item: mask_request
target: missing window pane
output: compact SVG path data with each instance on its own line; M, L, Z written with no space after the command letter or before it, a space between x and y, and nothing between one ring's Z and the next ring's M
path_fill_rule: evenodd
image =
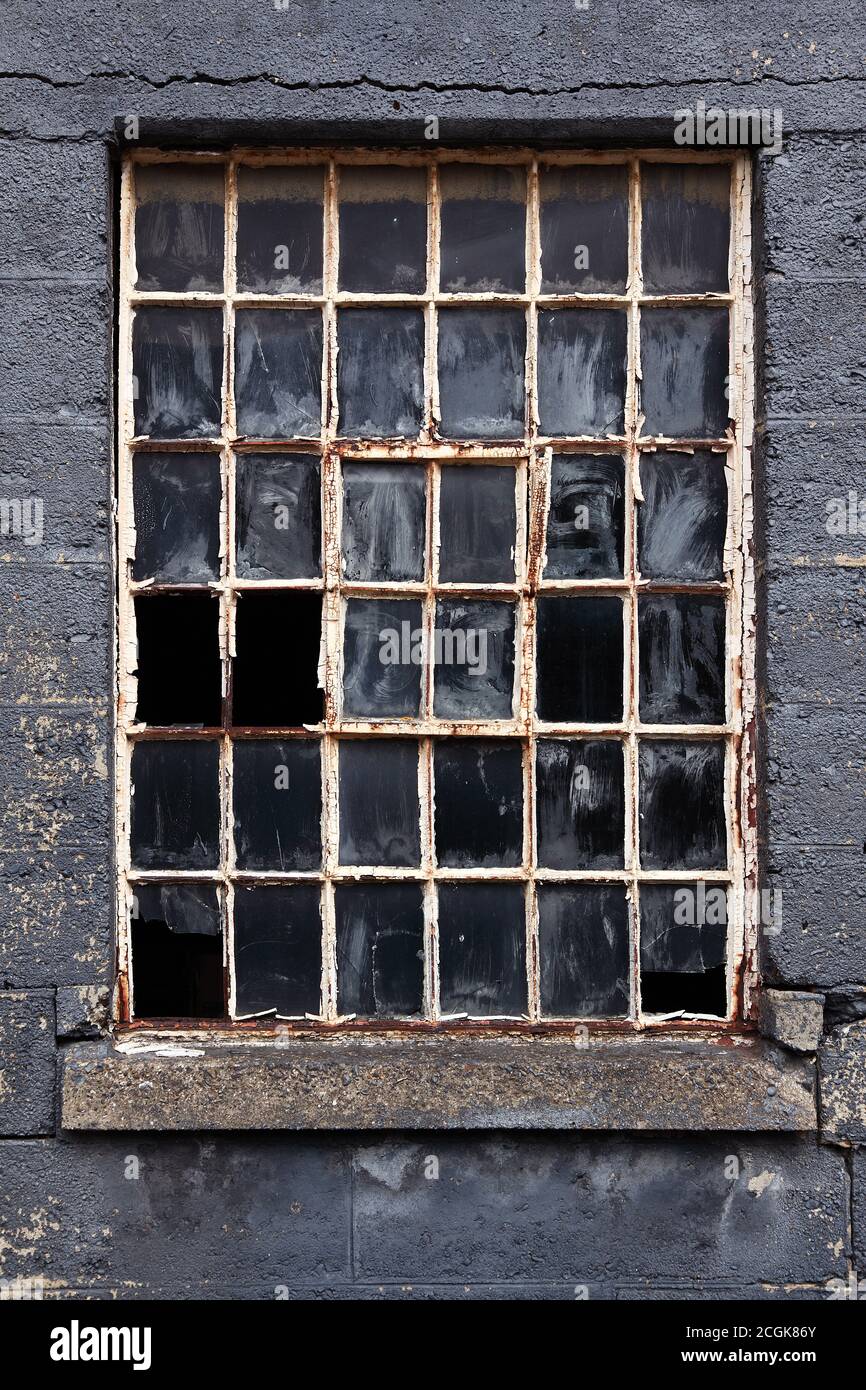
M724 458L705 452L689 456L661 453L641 456L640 473L644 501L637 508L638 568L643 578L707 582L724 578L724 549L727 520L728 494Z
M425 169L366 165L341 168L339 184L340 290L348 292L422 294L426 287L427 227L427 178Z
M723 437L728 424L729 412L727 385L729 368L728 313L727 308L659 309L643 309L641 316L641 408L646 416L642 431L645 436L706 439Z
M435 840L437 863L445 867L498 867L519 866L523 859L523 745L517 741L461 739L439 741L434 746L434 780Z
M424 996L424 922L421 884L376 883L371 884L337 885L335 896L337 976L337 998L340 1013L370 1018L416 1017L422 1013Z
M340 805L339 860L342 865L419 867L420 863L420 833L417 741L404 739L341 740L339 747L339 789Z
M166 742L148 740L134 743L131 755L131 817L130 838L132 863L136 869L197 870L217 868L219 861L220 805L219 772L219 747L216 742L201 740L174 740Z
M239 1018L275 1012L279 1017L297 1018L320 1013L322 963L320 893L319 885L293 884L276 886L236 887L234 895L234 940L235 1012Z
M361 309L340 309L338 316L337 384L341 435L378 438L418 434L422 425L424 396L424 316L422 310L393 308Z
M136 1019L178 1018L213 1018L225 1016L222 922L217 887L204 884L157 884L139 883L134 886L131 917L132 1007Z
M203 583L220 578L220 508L221 486L219 457L209 454L139 454L133 458L133 494L135 533L135 552L131 569L133 581L153 579L163 583Z
M537 601L537 713L543 721L576 723L591 722L616 723L623 719L623 607L621 599L613 597L579 598L544 596Z
M346 603L344 631L343 717L368 719L419 717L422 685L421 678L425 658L422 622L422 606L420 600L375 600L348 599Z
M640 717L644 723L723 724L725 719L725 601L722 597L673 595L669 596L641 596L638 605L640 690Z
M132 331L132 387L135 435L158 439L205 438L219 437L221 429L221 399L223 368L223 317L221 309L147 307L136 309Z
M624 166L586 166L581 168L551 167L541 169L539 178L542 293L625 293L628 272L628 169Z
M318 456L290 454L241 454L236 457L236 570L240 577L258 579L293 579L316 578L321 574L321 466Z
M515 473L514 467L494 467L478 465L449 465L441 469L439 497L439 578L441 582L513 583L515 578L516 524Z
M641 219L643 284L647 294L726 292L728 287L731 179L729 166L644 163L641 167L642 215Z
M724 789L725 744L720 741L680 742L644 739L639 745L639 808L641 861L644 869L710 869L725 867L727 858Z
M699 882L687 884L642 884L640 894L641 940L641 1000L643 1013L666 1013L681 1011L725 1017L727 1013L726 957L727 953L727 889L725 884Z
M324 171L322 167L252 167L243 165L238 169L237 242L237 287L242 292L281 294L318 294L322 293L324 228L323 211Z
M521 1017L527 1010L525 898L523 885L496 883L440 883L438 890L440 1001L442 1014L466 1014L477 1017L492 1016Z
M242 739L235 742L233 750L232 783L236 864L240 870L267 871L312 871L321 869L322 854L321 831L322 802L320 741L293 739L285 742Z
M629 1008L630 957L627 898L624 884L568 884L541 883L538 890L540 990L542 1014L552 1017L625 1017Z
M459 439L506 439L523 437L525 408L524 362L526 347L526 320L522 309L449 309L441 310L438 317L438 353L441 436Z
M321 429L323 341L321 310L237 309L235 321L235 363L237 428L240 435L255 439L319 438Z
M225 173L223 165L165 164L137 165L135 176L136 200L135 228L137 287L140 291L221 291L223 284L224 237L224 195Z
M624 867L625 819L624 768L623 747L618 740L542 740L536 743L536 806L538 863L540 867L560 870L581 869L611 869Z
M610 578L623 576L624 554L624 460L620 457L597 457L582 455L554 455L551 466L550 500L546 540L545 578Z
M184 593L180 594L140 595L134 601L138 653L136 718L139 722L154 726L217 727L222 721L222 666L219 649L219 600L214 593Z
M627 352L627 313L617 309L541 309L538 315L538 406L541 433L548 436L590 436L623 435L624 428Z
M525 213L526 173L518 167L445 163L439 166L439 179L441 199L441 258L440 287L446 291L523 291L525 279Z
M342 469L343 487L342 547L344 578L351 581L422 581L425 570L426 516L426 472L423 466L400 464L346 464Z
M247 590L238 593L235 632L235 655L232 665L232 724L241 727L296 727L319 724L323 716L323 692L317 683L322 634L322 594L301 592L256 592Z
M509 719L514 717L515 629L515 609L513 604L492 601L443 598L436 600L434 644L434 715L441 719Z

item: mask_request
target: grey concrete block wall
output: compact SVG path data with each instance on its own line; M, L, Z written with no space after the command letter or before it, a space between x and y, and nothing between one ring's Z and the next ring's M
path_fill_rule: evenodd
M866 107L860 17L855 0L835 0L817 11L780 10L775 0L630 4L595 0L582 12L566 0L495 0L481 12L471 0L365 6L320 0L202 6L184 0L156 12L121 0L73 1L52 14L17 0L7 5L0 88L0 496L44 499L43 544L0 536L0 1133L0 1191L10 1202L0 1220L0 1275L43 1272L57 1290L260 1297L280 1283L297 1296L365 1296L574 1297L573 1284L590 1283L594 1298L746 1293L745 1297L822 1296L826 1279L845 1274L852 1177L855 1259L865 1269L863 1140L839 1115L862 1104L863 1030L834 1028L822 1063L828 1131L798 1140L748 1138L743 1185L726 1188L719 1157L740 1152L739 1139L473 1136L355 1143L349 1136L71 1139L55 1135L55 990L62 1038L83 1036L76 1003L112 980L111 678L112 580L110 567L113 153L116 130L135 117L143 135L203 144L248 121L249 139L321 139L339 121L346 136L418 141L426 116L438 115L443 139L500 138L586 143L670 140L673 111L694 104L782 108L784 150L756 158L756 283L759 295L758 503L761 628L762 882L782 891L782 931L767 936L762 963L775 988L826 991L866 983L866 771L864 764L864 535L827 532L827 502L854 489L866 500L866 240ZM219 1281L229 1248L239 1251L235 1289ZM424 1153L441 1156L438 1182L418 1175ZM124 1178L123 1161L140 1151L142 1177Z

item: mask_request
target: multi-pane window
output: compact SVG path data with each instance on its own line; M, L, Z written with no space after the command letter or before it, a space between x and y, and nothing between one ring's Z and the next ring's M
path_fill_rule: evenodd
M740 1017L750 954L750 716L749 403L748 163L739 156L311 152L179 156L140 152L123 169L120 325L119 620L120 997L122 1019L280 1020L363 1026L480 1021L530 1024Z

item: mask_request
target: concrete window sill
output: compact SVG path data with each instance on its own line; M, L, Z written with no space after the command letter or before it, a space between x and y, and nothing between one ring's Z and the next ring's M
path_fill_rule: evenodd
M505 1129L808 1131L817 1128L814 1060L787 1053L760 1038L605 1038L581 1048L559 1038L372 1038L292 1039L288 1044L175 1040L138 1034L134 1040L77 1044L65 1050L62 1083L62 1124L68 1130L268 1130Z

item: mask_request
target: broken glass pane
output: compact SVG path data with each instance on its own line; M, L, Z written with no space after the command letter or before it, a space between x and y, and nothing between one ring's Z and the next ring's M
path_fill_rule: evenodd
M239 454L236 458L236 566L239 577L259 579L297 579L318 577L321 573L321 484L320 461L316 455L286 454Z
M678 1011L723 1016L727 1014L726 956L727 952L727 890L724 884L699 882L690 884L642 884L640 892L641 941L641 1000L643 1013L669 1013Z
M434 744L435 814L435 838L437 862L440 866L461 867L519 866L523 860L523 745L515 740L448 739Z
M468 1014L472 1016L523 1016L527 1010L526 939L524 887L520 884L502 883L440 883L438 889L440 986L440 1005L443 1014Z
M550 500L546 540L545 578L602 578L623 576L624 555L624 460L618 456L561 455L553 455L551 467Z
M477 583L515 582L516 512L514 468L482 465L450 465L442 468L440 476L439 526L440 533L439 578L442 583L463 581Z
M515 650L515 611L514 604L456 598L441 598L436 601L434 644L434 716L443 719L508 719L513 718Z
M525 283L525 216L526 178L524 170L518 167L443 163L438 170L441 200L441 257L440 286L443 291L523 291Z
M624 867L625 808L623 747L618 740L538 740L536 747L537 818L538 862L540 867L554 869L603 869Z
M233 778L234 833L237 867L242 870L311 871L321 868L321 825L322 803L320 745L318 740L295 739L283 742L240 739L233 743Z
M424 992L424 924L421 885L413 883L376 883L370 884L337 885L335 896L337 975L337 999L340 1013L377 1018L418 1016L422 1011Z
M385 309L341 309L338 313L337 385L339 408L339 433L343 436L378 438L418 434L422 424L424 400L424 315L422 310L389 307Z
M280 1017L291 1018L320 1013L322 960L321 938L320 891L318 884L294 884L275 886L236 886L234 897L235 1012L238 1018L274 1012Z
M349 718L376 719L406 716L419 717L420 709L423 650L422 607L420 600L377 600L347 599L345 607L343 697L343 716Z
M526 323L523 309L449 308L440 311L438 318L438 362L442 436L461 439L520 439L524 434Z
M731 176L729 165L647 164L641 166L642 213L641 218L643 285L647 294L710 292L727 292L729 288L728 272Z
M540 992L541 1014L550 1017L622 1017L628 1014L629 1002L630 954L626 892L623 884L563 884L541 883L538 888Z
M222 924L217 887L207 884L159 884L137 883L134 888L131 916L132 1007L135 1018L200 1018L225 1016Z
M140 291L221 291L223 287L224 237L224 169L222 165L174 164L136 165L135 255L137 272L136 288Z
M241 165L238 170L237 243L237 288L242 292L281 294L318 294L322 293L324 223L323 216L324 171L322 167L253 167Z
M640 474L644 501L637 508L638 568L643 578L704 581L721 580L724 576L723 558L727 518L727 487L723 457L706 452L688 456L660 452L641 455Z
M727 308L704 308L690 309L643 309L641 315L641 407L646 417L642 432L646 436L665 436L669 438L719 438L724 436L729 416L727 385L729 365Z
M319 437L321 429L323 350L321 310L238 309L236 316L235 356L237 425L238 433L249 438L282 439Z
M644 869L707 869L724 867L727 859L724 790L725 747L722 741L678 742L653 740L641 740L639 751L639 808L641 861Z
M420 863L420 833L417 741L404 739L341 740L339 747L339 790L340 808L339 861L341 865L418 867Z
M623 716L623 604L618 597L576 598L544 595L537 600L537 711L540 719L550 722L620 722Z
M136 717L138 721L150 725L217 726L222 720L222 668L219 650L219 599L214 593L191 593L140 595L134 600L138 654L138 694Z
M133 375L134 427L136 435L164 439L218 437L221 429L221 398L223 367L223 314L220 308L195 309L166 307L137 308L133 322Z
M204 740L185 740L159 741L145 740L134 743L131 755L131 859L134 867L140 869L211 869L218 867L220 826L219 747L216 742Z
M542 292L546 294L579 293L625 293L628 269L628 169L624 166L558 167L543 168L539 173Z
M640 718L644 723L721 724L725 719L725 599L721 596L640 596L638 607L640 690Z
M219 529L221 486L219 457L207 454L138 454L133 457L133 496L136 539L131 572L134 582L152 578L164 583L201 583L220 578L220 534Z
M622 435L624 431L627 337L627 313L618 309L568 309L539 309L538 318L538 402L541 433L550 436Z
M341 167L339 178L339 230L340 244L339 289L347 292L421 294L426 288L427 226L427 177L424 168L364 165Z
M345 464L342 471L343 481L342 541L344 579L352 581L419 581L424 579L426 534L426 472L423 466L408 464Z
M323 692L317 683L322 636L322 597L320 593L283 591L269 592L245 590L237 594L235 654L232 665L232 723L241 727L295 727L318 724L323 716Z

